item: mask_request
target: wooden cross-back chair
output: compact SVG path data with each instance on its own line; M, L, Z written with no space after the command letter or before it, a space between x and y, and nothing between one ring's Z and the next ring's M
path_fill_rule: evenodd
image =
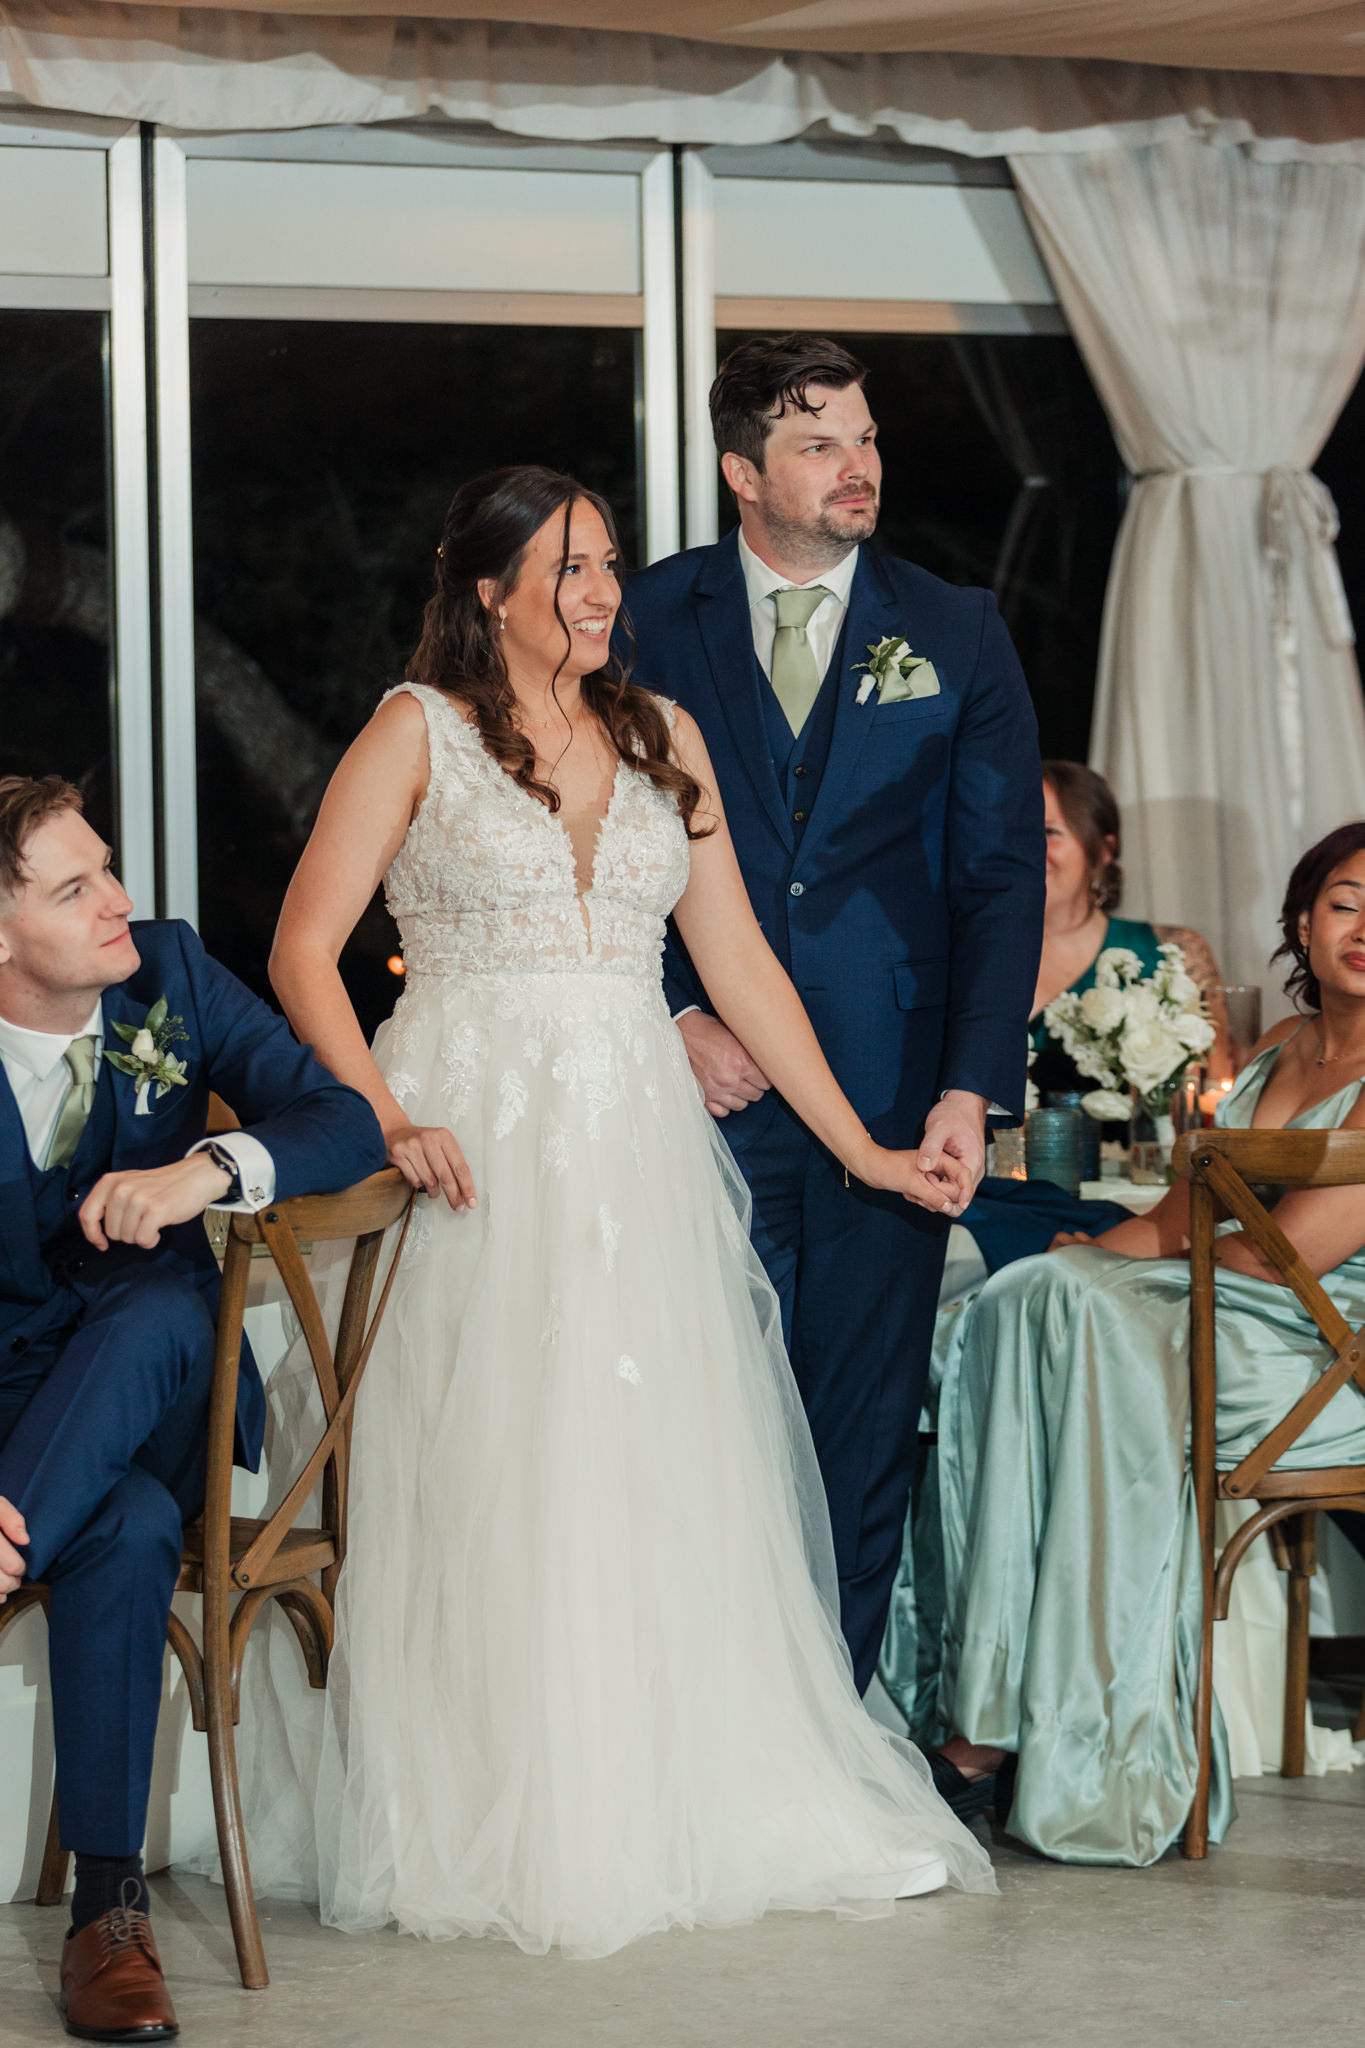
M1191 1464L1203 1564L1203 1619L1196 1705L1197 1787L1182 1845L1187 1858L1207 1856L1211 1766L1213 1630L1215 1619L1226 1619L1234 1574L1256 1536L1268 1531L1281 1567L1288 1572L1288 1624L1282 1776L1303 1775L1308 1671L1310 1582L1316 1568L1315 1516L1319 1510L1348 1509L1365 1513L1365 1464L1322 1468L1293 1465L1294 1443L1337 1392L1352 1380L1365 1391L1365 1332L1352 1329L1257 1195L1254 1187L1305 1188L1365 1184L1365 1132L1217 1130L1186 1134L1175 1152L1175 1170L1190 1183L1191 1344ZM1331 1356L1323 1371L1287 1413L1233 1469L1217 1468L1215 1228L1219 1205L1236 1220L1290 1289L1322 1334ZM1257 1502L1257 1509L1216 1556L1215 1511L1218 1500Z
M261 1212L228 1217L208 1425L206 1500L202 1519L187 1527L177 1590L203 1595L202 1641L198 1644L178 1614L170 1616L169 1641L186 1676L194 1728L206 1733L219 1848L239 1969L246 1988L264 1988L269 1981L245 1848L235 1750L243 1657L253 1624L271 1600L286 1614L299 1641L312 1687L324 1687L334 1633L335 1591L346 1550L347 1496L352 1409L395 1278L411 1211L412 1189L396 1169L388 1168L339 1193L275 1202ZM265 1247L280 1276L308 1347L325 1417L323 1432L272 1515L256 1519L233 1518L231 1507L240 1352L253 1248ZM355 1238L335 1344L329 1343L301 1245ZM60 1844L58 1806L54 1798L36 1900L56 1905L65 1889L68 1853ZM47 1604L45 1587L25 1587L0 1609L0 1635L28 1606ZM373 1313L370 1306L384 1233L402 1223ZM208 1128L216 1133L236 1127L236 1117L213 1097ZM297 1522L321 1478L322 1520L312 1527Z

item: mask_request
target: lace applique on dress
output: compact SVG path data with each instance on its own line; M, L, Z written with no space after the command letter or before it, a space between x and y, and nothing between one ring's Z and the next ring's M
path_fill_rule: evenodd
M426 716L430 770L426 796L384 880L386 899L401 931L408 978L430 974L529 974L586 970L643 976L658 985L666 918L685 888L689 871L689 845L674 799L623 762L616 772L605 813L592 817L587 889L579 890L581 860L566 822L514 783L486 751L477 732L442 691L408 682L398 687L421 702Z

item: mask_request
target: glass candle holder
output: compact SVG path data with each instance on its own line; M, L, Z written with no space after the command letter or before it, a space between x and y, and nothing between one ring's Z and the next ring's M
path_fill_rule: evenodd
M1082 1146L1081 1181L1094 1181L1100 1178L1100 1151L1101 1125L1082 1109L1082 1094L1080 1090L1068 1091L1048 1091L1043 1098L1047 1107L1075 1109L1081 1117Z
M1073 1196L1079 1196L1082 1174L1084 1113L1073 1107L1044 1107L1030 1113L1025 1126L1025 1151L1028 1180L1048 1180Z
M988 1171L992 1176L1006 1179L1025 1180L1027 1176L1023 1127L1014 1126L996 1130L989 1152Z

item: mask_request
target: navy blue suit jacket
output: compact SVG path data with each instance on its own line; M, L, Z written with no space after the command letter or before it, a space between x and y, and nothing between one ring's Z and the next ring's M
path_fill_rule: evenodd
M188 1036L171 1049L188 1064L187 1084L151 1101L150 1114L137 1116L135 1081L102 1060L92 1112L70 1167L65 1202L69 1217L105 1172L159 1167L180 1159L204 1136L210 1091L220 1094L273 1157L277 1198L339 1190L382 1168L386 1152L376 1118L364 1098L335 1080L292 1036L285 1022L206 952L194 929L180 921L133 923L131 928L142 962L130 979L104 992L106 1050L120 1050L115 1021L139 1027L162 994ZM0 1066L0 1359L63 1333L79 1316L90 1284L130 1264L169 1265L216 1296L219 1273L200 1218L164 1232L155 1251L116 1243L101 1254L68 1227L57 1249L41 1242L27 1143L15 1097ZM256 1468L263 1438L264 1395L249 1347L244 1345L237 1412L239 1460Z
M1044 874L1041 781L1035 719L1017 656L989 592L953 587L912 564L861 549L852 586L830 748L812 813L797 843L765 733L747 597L735 533L716 545L670 558L630 578L625 603L638 643L637 681L683 705L702 729L755 914L800 994L839 1083L879 1142L910 1145L939 1091L962 1088L1023 1114L1028 1022L1040 952ZM869 646L894 635L934 663L941 687L938 695L886 704L855 701ZM671 1010L709 1003L675 930L670 928L664 979Z

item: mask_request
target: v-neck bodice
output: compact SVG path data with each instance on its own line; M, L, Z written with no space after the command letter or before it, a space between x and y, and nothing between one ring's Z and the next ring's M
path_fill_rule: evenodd
M1259 1102L1281 1051L1297 1035L1297 1031L1250 1059L1218 1109L1217 1122L1221 1127L1243 1129L1252 1127ZM1333 1129L1341 1126L1355 1104L1365 1080L1357 1079L1345 1082L1339 1088L1310 1105L1288 1121L1286 1129Z
M477 733L451 700L430 685L403 684L426 714L430 762L428 792L385 878L386 901L400 928L409 974L514 974L592 970L660 979L665 920L687 884L689 847L675 801L622 761L605 809L564 818L519 787L489 755Z

